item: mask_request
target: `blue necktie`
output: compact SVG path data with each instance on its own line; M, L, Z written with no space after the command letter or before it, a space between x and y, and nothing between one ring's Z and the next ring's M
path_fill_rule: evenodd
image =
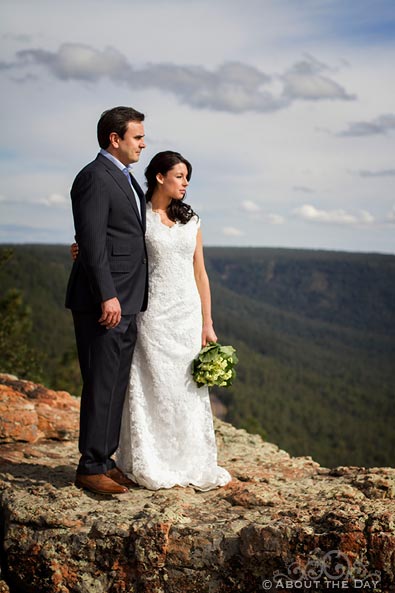
M141 207L139 199L135 192L131 181L130 174L130 173L127 167L125 167L122 171L127 178L133 194L135 198L136 203L140 217L141 219Z

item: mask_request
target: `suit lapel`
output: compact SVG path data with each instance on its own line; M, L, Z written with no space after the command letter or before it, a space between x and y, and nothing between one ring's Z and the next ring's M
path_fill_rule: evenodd
M146 202L144 193L142 189L136 179L134 178L133 174L130 174L131 181L134 189L140 201L141 216L144 230L145 230L146 226Z
M124 173L113 163L107 158L99 153L97 158L106 168L114 180L125 194L135 212L140 223L145 231L145 206L144 193L135 179L131 176L133 188L137 187L136 191L141 205L141 217L139 212L133 191Z

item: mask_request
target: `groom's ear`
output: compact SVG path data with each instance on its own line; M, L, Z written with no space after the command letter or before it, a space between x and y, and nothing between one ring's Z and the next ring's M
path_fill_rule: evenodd
M159 172L156 176L156 179L159 184L162 185L164 181L164 176L160 173Z
M111 132L109 135L109 146L111 146L115 148L118 148L119 146L119 135L115 132Z

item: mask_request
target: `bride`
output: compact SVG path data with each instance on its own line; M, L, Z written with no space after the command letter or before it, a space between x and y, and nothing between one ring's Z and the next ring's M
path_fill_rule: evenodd
M149 294L147 311L137 315L138 335L130 376L129 391L125 399L119 448L116 454L117 464L134 482L149 489L170 488L176 485L204 490L226 485L231 479L230 473L217 465L217 452L209 396L207 387L198 388L191 376L191 361L208 341L217 341L212 322L209 280L205 269L199 216L183 201L192 171L190 163L177 152L165 151L155 155L146 169L147 191L147 222L146 239L149 267Z
M116 453L117 466L135 483L152 490L177 486L191 486L199 490L208 490L226 484L232 479L228 471L217 465L217 451L208 390L205 386L198 388L191 375L191 362L209 341L217 341L211 316L211 302L209 280L205 269L199 216L183 201L191 178L192 166L180 153L165 151L154 155L145 172L147 184L146 242L148 254L149 290L147 311L137 314L138 335L123 412L119 447ZM73 257L79 250L75 243L72 247Z

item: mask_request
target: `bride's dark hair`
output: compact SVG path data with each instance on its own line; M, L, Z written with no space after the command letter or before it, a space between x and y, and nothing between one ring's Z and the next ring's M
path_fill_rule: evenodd
M157 181L156 177L160 172L163 176L176 165L182 162L187 168L187 180L190 180L192 172L192 166L180 153L172 151L163 151L158 153L152 158L145 171L146 183L147 184L146 199L147 203L151 201L155 189L157 185ZM183 200L172 199L167 209L167 214L170 220L185 224L194 216L198 216L188 204L184 203Z

